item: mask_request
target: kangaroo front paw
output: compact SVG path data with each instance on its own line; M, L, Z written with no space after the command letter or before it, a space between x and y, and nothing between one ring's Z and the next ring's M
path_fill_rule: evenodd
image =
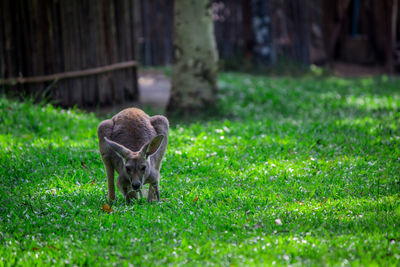
M148 203L152 203L153 201L157 201L158 204L160 201L159 192L158 188L151 186L149 188L148 199Z

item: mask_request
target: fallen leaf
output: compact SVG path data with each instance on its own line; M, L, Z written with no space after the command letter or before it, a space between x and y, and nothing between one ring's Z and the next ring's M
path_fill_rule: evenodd
M81 166L86 169L88 169L88 168L85 163L81 161Z
M275 220L275 224L279 225L283 225L282 224L281 218L280 220L279 218Z
M32 250L35 251L41 250L39 248L35 247L33 247Z
M108 204L104 204L102 208L103 211L109 213L113 212L113 210Z
M194 204L199 198L200 197L196 197L193 201Z

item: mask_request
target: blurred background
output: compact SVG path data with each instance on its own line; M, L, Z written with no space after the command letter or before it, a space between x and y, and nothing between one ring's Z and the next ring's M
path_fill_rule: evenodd
M174 0L43 0L39 1L16 0L0 2L0 86L2 91L13 94L27 94L47 98L64 107L76 106L90 109L102 106L129 105L133 100L147 104L165 106L170 88L168 66L174 62L173 30L174 20ZM399 72L400 58L399 9L398 0L213 0L211 5L215 39L219 57L219 71L243 71L279 75L291 75L312 69L327 71L334 74L348 76L373 75L385 73L394 75Z

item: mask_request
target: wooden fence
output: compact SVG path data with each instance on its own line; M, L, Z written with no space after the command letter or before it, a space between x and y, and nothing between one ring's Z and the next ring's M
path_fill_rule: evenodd
M134 0L121 0L117 1L103 0L15 0L13 1L0 1L0 77L7 80L0 81L1 87L9 92L20 93L25 92L40 95L44 93L62 106L92 106L123 102L136 99L138 94L137 85L137 76L134 47L135 42L134 27Z
M233 1L229 0L220 1L213 1L212 7L213 11L214 29L215 37L220 59L224 61L229 65L229 61L233 61L234 64L239 58L246 57L251 60L251 50L253 44L254 44L252 32L251 11L250 1L236 0Z
M276 0L212 0L215 36L220 60L230 67L230 63L241 66L243 58L252 63L267 64L274 63L280 60L306 64L310 63L321 64L338 60L361 64L386 63L389 69L400 68L400 20L398 14L400 10L399 0L366 0L362 1L348 0L292 0L288 1ZM138 10L138 28L140 62L146 65L158 65L171 64L173 56L172 40L173 36L173 0L137 0L140 6Z
M136 30L138 38L138 60L145 65L161 65L172 64L173 58L173 0L136 0L137 11L137 19Z
M308 45L307 12L308 1L296 0L290 1L270 0L212 0L215 38L220 58L228 67L232 64L241 65L244 58L253 63L269 64L279 57L283 57L305 63L309 61ZM144 65L158 65L171 64L173 57L173 0L140 0L138 32L139 40L140 62ZM274 21L281 28L271 32L271 25ZM280 34L286 34L283 38Z
M160 65L171 64L173 61L173 0L140 0L137 2L139 11L137 29L138 41L139 61L144 65ZM248 9L243 9L241 5L249 6L246 0L212 0L216 42L219 52L220 59L226 60L245 55L251 41L251 21L248 13Z

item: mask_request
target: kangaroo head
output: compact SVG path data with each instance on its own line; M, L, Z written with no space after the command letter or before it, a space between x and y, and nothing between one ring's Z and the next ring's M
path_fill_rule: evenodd
M113 152L115 152L122 160L123 164L123 168L122 172L129 180L131 184L133 190L138 191L144 185L145 179L149 175L150 171L150 162L147 158L157 152L161 144L164 137L163 135L158 135L152 139L149 143L144 144L139 151L133 151L118 143L110 140L108 138L104 137L105 140Z

